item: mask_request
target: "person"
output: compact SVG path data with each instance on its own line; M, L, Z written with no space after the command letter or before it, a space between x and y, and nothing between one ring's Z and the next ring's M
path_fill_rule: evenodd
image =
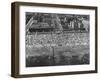
M76 18L74 21L74 30L78 30L78 22Z
M82 21L80 21L80 32L84 30L84 23L83 25Z

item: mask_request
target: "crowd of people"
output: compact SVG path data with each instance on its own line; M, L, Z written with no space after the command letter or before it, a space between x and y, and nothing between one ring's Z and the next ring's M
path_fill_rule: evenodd
M30 46L34 45L33 46L39 45L44 46L70 46L85 45L89 45L89 33L68 33L64 32L63 34L63 32L59 34L54 33L50 34L39 34L37 33L33 35L27 35L26 38L26 45L32 45Z

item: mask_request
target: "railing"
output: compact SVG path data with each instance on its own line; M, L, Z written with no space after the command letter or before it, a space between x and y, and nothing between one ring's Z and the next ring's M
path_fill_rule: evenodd
M33 17L32 16L26 25L26 28L30 28L31 24L32 26L33 21Z

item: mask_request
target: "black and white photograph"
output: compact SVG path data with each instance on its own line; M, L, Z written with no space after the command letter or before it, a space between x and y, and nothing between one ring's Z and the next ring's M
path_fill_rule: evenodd
M26 20L25 21L25 39L26 59L26 67L32 67L53 66L70 65L88 65L90 62L90 46L89 48L90 42L90 15L82 14L66 14L48 13L30 12L26 12L25 15Z
M67 5L59 4L61 5L55 4L34 3L20 2L14 2L16 3L12 3L12 57L11 55L12 61L12 76L17 77L33 77L46 76L65 75L78 74L93 73L97 73L97 29L97 7L95 6Z

